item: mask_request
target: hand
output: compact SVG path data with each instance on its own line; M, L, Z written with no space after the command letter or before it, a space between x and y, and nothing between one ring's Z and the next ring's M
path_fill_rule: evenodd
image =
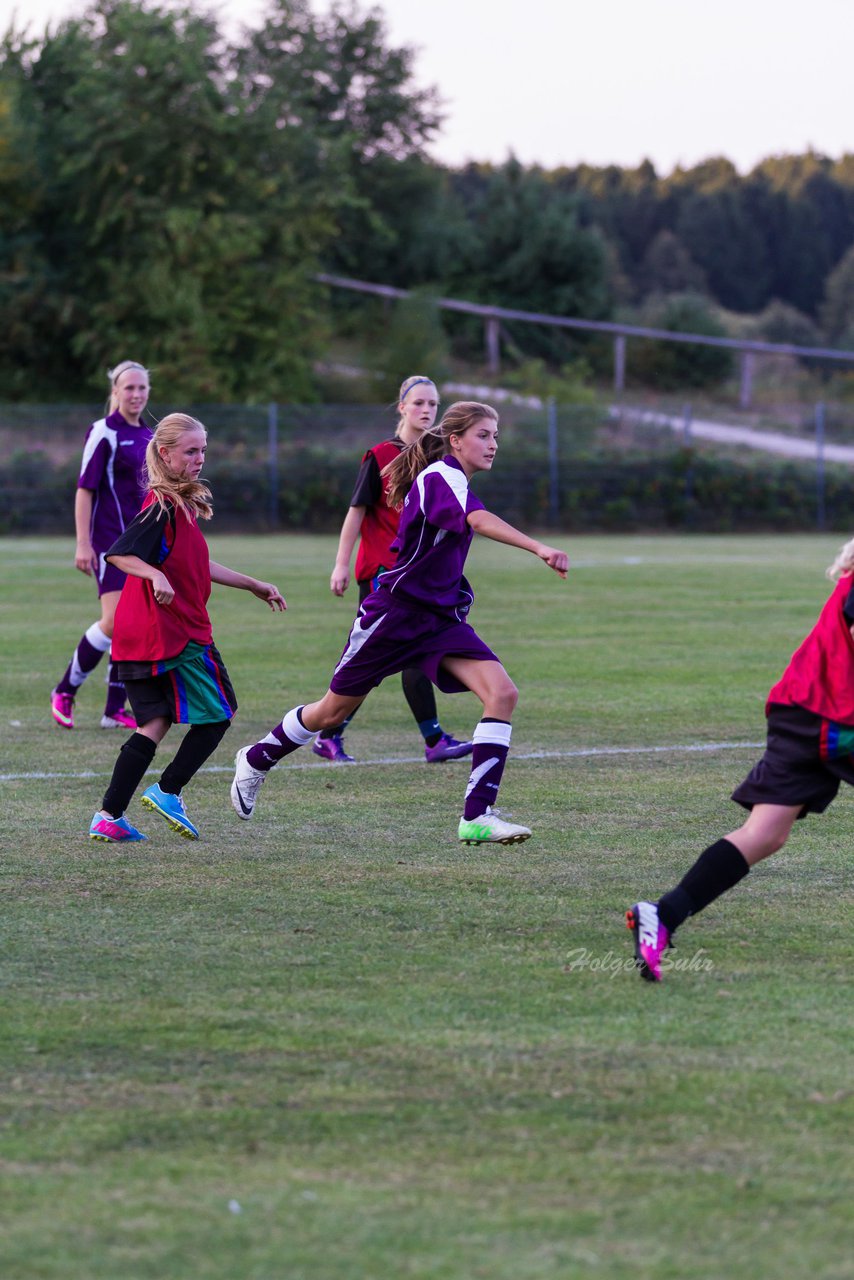
M75 567L80 571L89 576L94 576L97 569L97 558L91 543L78 542L76 547L75 558Z
M158 570L154 574L151 580L154 597L156 602L161 605L167 605L171 603L174 598L174 591L165 575Z
M336 564L330 578L330 587L333 593L339 597L343 596L349 584L350 578L350 573L349 566L341 566Z
M276 586L270 583L256 581L255 585L251 589L253 594L262 600L268 603L272 611L284 611L288 608L286 602Z
M551 568L562 578L566 580L569 563L567 554L552 547L542 545L537 554Z

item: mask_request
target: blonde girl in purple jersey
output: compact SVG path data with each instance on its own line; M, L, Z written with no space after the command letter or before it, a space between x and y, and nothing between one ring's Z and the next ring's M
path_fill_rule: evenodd
M153 433L141 420L149 395L149 374L137 361L123 361L109 372L110 386L109 414L91 425L85 442L74 506L76 537L75 568L97 581L101 615L80 638L65 672L51 693L51 710L54 721L61 728L74 729L73 703L80 688L110 648L116 608L126 575L105 561L105 553L138 513L145 492L142 477L146 449ZM125 687L115 678L111 662L107 679L107 696L100 727L135 729L135 720L125 707Z
M494 806L510 745L511 719L519 693L499 660L466 620L474 595L462 571L474 532L532 553L565 579L569 563L566 554L521 532L488 511L468 486L475 473L491 470L498 445L498 415L492 407L471 401L452 405L437 428L426 431L387 466L389 505L403 507L395 546L397 561L363 602L326 694L318 701L295 707L259 741L238 751L230 798L239 817L250 819L262 784L273 766L329 725L340 724L386 676L417 665L443 692L473 691L483 705L483 714L475 730L470 773L457 835L463 844L518 843L532 835L530 829L504 820Z

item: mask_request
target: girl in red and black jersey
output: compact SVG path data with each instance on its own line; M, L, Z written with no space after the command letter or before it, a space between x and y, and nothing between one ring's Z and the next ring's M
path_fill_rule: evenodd
M753 865L784 847L796 820L825 810L834 798L842 781L854 785L854 538L843 546L826 576L838 580L817 621L766 699L767 737L765 753L731 797L750 812L745 824L706 849L678 885L655 902L639 901L627 913L628 926L634 931L636 960L642 977L653 982L662 979L662 959L676 929L690 916L698 913L747 875Z
M185 812L181 791L216 748L237 708L233 688L213 640L207 606L212 582L250 591L276 611L287 607L277 587L212 562L197 520L212 517L211 492L199 479L206 453L206 431L201 423L185 414L171 414L160 422L146 451L147 493L139 514L109 549L105 558L127 576L116 611L112 648L138 727L121 749L100 811L94 815L88 834L95 840L116 841L146 839L122 816L164 737L174 722L191 725L176 754L161 776L141 797L142 805L164 816L172 829L191 840L200 834Z
M372 447L364 454L347 515L342 525L336 559L330 580L331 591L342 597L350 582L350 565L354 548L359 541L355 569L360 604L375 589L381 576L396 565L397 553L391 549L398 532L400 512L390 507L387 500L389 482L383 471L406 446L414 443L434 424L439 403L439 395L433 380L418 374L406 378L400 388L398 405L399 421L395 436ZM424 741L425 759L431 763L459 758L472 753L473 742L461 742L444 732L439 721L433 685L419 667L401 672L403 692ZM349 720L319 733L313 746L314 753L334 763L347 763L354 759L344 749L342 735Z

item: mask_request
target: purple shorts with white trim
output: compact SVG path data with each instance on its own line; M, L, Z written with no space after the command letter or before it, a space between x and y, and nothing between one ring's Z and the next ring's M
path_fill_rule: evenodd
M343 696L364 696L389 676L408 668L420 668L441 691L448 693L465 692L466 688L441 666L443 659L453 656L483 661L500 661L496 654L482 641L469 623L426 611L415 610L389 601L387 592L377 592L368 597L360 608L347 643L330 682L330 690Z
M103 554L98 554L97 561L96 579L98 586L98 592L99 598L105 594L112 592L120 592L126 580L126 574L117 568L113 564L106 561Z

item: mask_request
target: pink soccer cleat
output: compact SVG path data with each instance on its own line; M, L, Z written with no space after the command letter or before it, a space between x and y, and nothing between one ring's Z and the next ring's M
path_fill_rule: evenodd
M132 714L124 708L108 714L104 714L101 719L100 727L104 729L112 729L117 728L129 730L133 730L137 728L137 722Z
M658 982L662 980L661 960L664 953L670 945L670 933L660 921L656 904L644 900L633 905L626 913L626 925L634 934L634 944L636 964L642 978L648 981Z
M117 818L109 818L98 812L93 817L89 830L90 839L108 842L117 842L140 841L147 840L146 836L131 825L124 816Z
M58 726L69 730L74 728L73 715L74 699L72 695L58 692L55 688L50 695L51 710L54 720Z

